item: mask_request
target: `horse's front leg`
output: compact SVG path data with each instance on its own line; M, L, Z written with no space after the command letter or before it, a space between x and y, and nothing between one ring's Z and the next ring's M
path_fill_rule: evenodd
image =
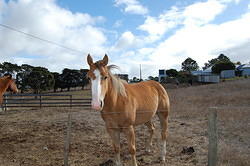
M122 166L120 156L120 130L116 128L108 127L107 125L107 130L112 140L113 147L115 154L114 161L115 159L115 166Z
M137 166L136 155L135 139L135 135L134 128L132 125L124 129L124 133L126 134L128 143L129 151L129 152L131 156L131 166Z

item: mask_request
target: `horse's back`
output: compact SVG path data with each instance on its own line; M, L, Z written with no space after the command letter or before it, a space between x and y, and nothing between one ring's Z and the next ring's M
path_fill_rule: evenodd
M138 122L139 122L146 119L150 119L155 114L157 110L166 111L168 111L169 107L169 99L166 91L161 84L155 81L146 81L142 82L133 84L129 84L126 89L127 89L127 91L133 99L135 103L136 111L137 115L141 115L136 117L140 118L137 121ZM141 118L143 119L139 120ZM140 116L143 115L145 116Z
M138 83L130 84L129 83L127 88L126 88L129 92L133 96L139 100L145 101L152 100L154 100L150 102L158 103L156 104L160 104L164 101L168 101L169 100L168 95L166 91L163 86L159 83L155 81L151 80L149 81L145 81Z

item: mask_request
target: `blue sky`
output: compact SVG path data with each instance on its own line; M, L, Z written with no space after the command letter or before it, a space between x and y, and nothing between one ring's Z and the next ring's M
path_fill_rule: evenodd
M250 62L250 35L249 31L250 27L250 0L244 0L139 0L39 0L0 0L0 23L14 28L21 31L58 44L57 45L38 40L20 33L15 32L0 26L0 63L6 61L19 64L27 63L36 66L43 66L48 68L52 71L56 71L60 72L63 68L72 68L76 69L87 68L86 59L86 55L89 53L97 60L103 57L106 52L109 55L110 63L120 66L120 73L128 73L131 79L133 76L139 77L139 65L142 64L143 73L143 77L146 78L150 75L157 76L159 69L163 68L168 69L173 68L180 69L182 63L187 57L191 57L198 62L200 68L204 66L204 63L222 53L230 57L232 61L240 61L244 63ZM75 50L74 51L57 46L59 45Z

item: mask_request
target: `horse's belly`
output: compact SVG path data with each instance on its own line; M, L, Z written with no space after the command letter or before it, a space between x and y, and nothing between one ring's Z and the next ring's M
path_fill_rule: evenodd
M156 111L157 110L137 110L136 113L135 125L143 124L151 120L154 115L155 115Z
M135 125L142 124L147 122L151 120L151 119L155 114L157 110L158 105L156 104L158 103L149 102L145 102L142 104L138 105L136 112L136 116Z

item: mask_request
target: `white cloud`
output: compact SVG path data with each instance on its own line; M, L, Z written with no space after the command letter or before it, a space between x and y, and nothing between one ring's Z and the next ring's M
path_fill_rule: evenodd
M176 34L168 38L156 47L154 52L153 52L150 60L152 63L165 65L169 68L175 65L179 65L188 57L195 59L201 66L210 59L216 57L221 53L227 52L229 54L225 54L235 60L238 59L244 59L246 60L249 56L247 51L243 51L239 52L237 51L241 45L245 46L250 40L250 34L247 32L250 28L250 13L243 15L240 19L227 22L217 25L213 24L209 24L201 26L190 26L184 27L176 32ZM229 53L228 49L229 50L233 53ZM248 46L243 48L249 48Z
M135 14L144 15L148 13L148 9L142 5L136 0L115 0L115 6L125 6L124 8L124 12L126 13Z
M123 24L122 20L118 20L114 23L113 27L118 28L122 26Z
M151 38L151 41L154 41L158 39L169 30L175 27L179 24L180 24L181 13L180 13L178 8L176 7L172 7L170 10L162 14L157 18L149 16L148 15L144 23L137 28L139 29L148 32L150 36L148 37Z
M193 5L187 6L183 12L184 22L185 25L203 25L210 22L211 21L226 8L226 5L224 3L214 0L209 0L206 2L202 2L194 3Z
M72 68L82 68L86 67L85 58L84 54L91 53L98 59L96 56L102 56L106 52L110 53L110 62L121 66L121 72L128 73L130 77L139 76L139 64L142 64L144 79L149 75L157 75L159 68L180 68L180 64L188 57L195 59L201 67L210 59L216 57L221 53L224 53L235 61L250 62L249 56L250 28L250 12L238 17L239 19L233 20L219 24L214 24L213 22L219 14L226 10L229 3L233 5L240 2L239 0L209 0L195 3L185 7L172 7L168 10L163 12L157 17L148 16L148 9L143 6L136 0L116 0L115 5L123 8L124 12L144 15L145 23L137 27L137 31L128 30L120 34L112 29L100 29L97 24L107 21L102 17L94 17L85 13L74 13L57 5L55 0L46 0L42 1L38 0L12 0L7 2L0 0L0 22L14 27L22 31L56 42L73 49L81 51L83 53L77 53L37 40L31 38L13 31L0 27L0 62L9 61L20 64L23 63L48 67L52 71L58 71L65 67ZM117 21L112 28L126 27L126 22ZM148 34L143 36L138 30L146 32ZM116 41L110 40L110 36L115 38ZM139 10L140 6L143 10ZM108 48L108 45L113 45Z
M121 49L125 49L133 45L133 44L135 40L135 36L129 31L125 32L122 34L115 47L120 50Z
M129 56L130 61L123 59L122 61L124 66L126 64L132 67L127 72L132 76L138 69L138 64L143 64L151 69L145 69L145 73L149 75L157 75L158 69L161 68L175 68L179 69L182 62L188 57L195 59L199 63L199 67L203 67L205 62L216 57L221 53L223 53L230 57L233 61L250 62L249 53L250 34L247 32L250 28L250 13L243 14L239 19L233 20L219 24L212 24L211 22L220 14L224 12L230 3L234 2L239 4L239 0L209 0L205 2L200 2L181 8L174 7L156 17L147 16L144 24L138 27L139 30L145 31L149 34L145 37L133 35L133 41L137 40L142 41L138 47L132 51L133 55ZM175 28L177 29L173 35L163 38L166 33ZM156 46L154 47L147 48L146 46L150 42ZM133 46L132 42L130 42L129 47ZM129 51L123 54L129 55ZM148 76L144 75L144 79ZM154 43L158 40L159 43Z
M5 3L4 1L0 0L0 20L2 24L6 24L19 30L39 37L48 40L52 41L73 49L81 51L81 53L74 52L39 40L37 40L19 33L0 27L0 61L11 61L14 63L28 63L32 65L42 65L47 67L52 70L60 70L65 67L73 68L85 65L85 54L90 53L97 55L103 55L106 49L104 45L107 39L102 30L95 25L104 21L104 17L93 17L88 14L80 13L73 13L70 11L59 7L54 0L33 1L29 0L10 1Z
M140 46L142 42L140 38L141 37L135 36L131 31L127 31L125 32L124 32L115 44L111 49L113 51L124 51L128 49L131 49L136 48Z
M0 0L0 10L4 10L3 9L4 4L5 4L3 0Z
M249 54L250 50L250 39L249 41L245 43L228 49L223 51L226 55L230 55L228 56L230 57L232 61L237 62L239 61L244 64L245 63L250 63L250 58Z
M222 2L217 1L213 0L209 0L205 2L198 2L183 8L179 8L175 6L171 7L171 9L156 17L147 16L146 20L145 20L144 24L140 25L137 29L145 31L149 34L147 38L149 41L153 42L159 39L167 32L175 28L179 25L190 26L201 26L210 22L214 20L216 16L223 12L223 11L226 7L226 5Z
M237 4L241 1L243 0L218 0L219 2L226 3L235 2L235 4Z
M116 64L122 61L121 67L127 68L126 72L131 76L129 77L138 76L138 65L143 63L144 69L144 79L149 75L158 75L158 68L175 68L180 69L181 64L187 57L191 57L198 62L200 67L203 67L205 62L216 57L221 53L225 54L235 61L249 60L247 52L249 52L249 48L246 43L249 43L250 39L250 35L247 30L250 29L250 13L243 14L240 19L233 20L219 24L212 24L216 17L225 11L231 2L240 3L236 0L208 0L204 2L198 2L182 8L180 7L173 7L169 10L164 12L157 17L147 16L143 25L137 26L137 29L149 33L145 36L138 36L129 31L122 34L115 47L122 54L121 59L117 59ZM166 36L165 34L173 29L176 31L170 36Z

